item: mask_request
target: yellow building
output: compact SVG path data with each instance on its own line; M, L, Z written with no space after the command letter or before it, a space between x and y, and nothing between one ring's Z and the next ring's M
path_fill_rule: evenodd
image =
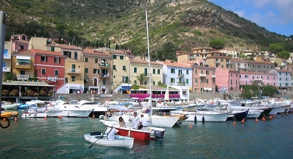
M66 57L68 58L65 58L65 77L64 75L65 81L65 85L61 87L58 91L68 93L83 93L84 91L84 62L80 61L70 58Z
M131 81L129 80L130 68L130 60L129 56L131 53L130 51L122 50L116 50L114 51L110 51L111 56L112 54L113 60L113 88L114 90L122 84L130 84Z
M70 58L78 60L82 60L82 48L80 47L78 47L74 45L59 44L51 43L53 44L49 44L45 47L48 48L45 50L49 51L58 52L62 52L62 56L63 55Z
M14 73L15 74L18 81L29 81L30 79L35 80L32 78L35 78L35 71L34 67L35 63L35 58L34 54L30 51L24 51L20 52L17 52L13 53L11 57L12 57L11 63L12 69L12 73Z
M129 74L131 83L133 84L142 85L149 85L149 77L151 77L152 81L152 85L157 85L161 82L162 84L163 80L163 76L162 69L163 65L153 61L150 62L151 68L149 69L148 61L146 60L139 60L131 59L130 62L130 72ZM138 76L141 75L142 73L145 78L141 81L139 81Z

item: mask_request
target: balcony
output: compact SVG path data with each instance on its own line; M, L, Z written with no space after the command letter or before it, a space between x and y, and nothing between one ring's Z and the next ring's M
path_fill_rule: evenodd
M18 62L17 62L15 66L15 68L20 69L31 69L31 64L30 63Z
M28 80L29 79L29 75L17 75L17 80L21 81Z
M68 74L81 74L81 70L80 69L76 69L72 68L73 69L68 69L67 73L68 71Z
M106 79L110 77L109 73L105 75L100 75L99 78L104 79Z
M227 65L231 64L231 62L226 62Z
M11 59L11 56L7 55L9 54L4 54L3 57L3 59Z
M206 77L206 74L199 74L199 77Z
M212 78L216 78L216 75L212 75Z
M219 61L215 61L216 65L217 64L221 63Z
M100 68L106 68L110 69L110 64L108 63L100 63L98 64Z
M9 67L3 67L2 71L5 72L10 72L11 68Z

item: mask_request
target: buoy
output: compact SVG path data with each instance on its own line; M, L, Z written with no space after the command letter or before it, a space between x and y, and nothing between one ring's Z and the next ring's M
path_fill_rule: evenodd
M258 122L259 121L257 117L255 120L255 122Z
M263 121L267 120L266 119L263 115L262 120Z
M6 121L6 118L3 118L3 121Z
M92 119L96 118L95 117L94 113L92 116Z
M13 120L18 121L18 118L16 117L13 118L15 119Z
M272 115L271 116L270 114L269 119L272 119Z
M202 118L202 123L206 122L205 121L204 115Z
M193 127L191 123L189 126L189 128L192 128Z
M47 119L47 117L44 117L45 122Z
M241 122L243 125L245 122L245 118L243 118Z
M234 120L233 125L236 125L236 121L235 122Z
M62 115L58 115L60 116L57 118L62 119Z
M196 124L197 120L197 117L195 115L194 117L194 121Z

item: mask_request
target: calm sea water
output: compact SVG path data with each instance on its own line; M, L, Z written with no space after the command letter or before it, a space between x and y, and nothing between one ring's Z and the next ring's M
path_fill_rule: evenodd
M83 134L95 131L104 131L105 127L97 119L85 118L87 119L71 118L49 118L45 121L44 119L21 119L11 122L11 126L7 129L0 129L0 158L2 159L49 158L111 158L115 159L119 158L137 158L141 159L154 158L221 158L230 159L241 158L245 159L274 158L293 158L293 114L283 117L279 115L275 118L271 120L255 122L254 120L249 120L244 124L238 122L235 126L231 120L224 123L184 123L182 127L166 128L164 139L146 142L142 141L135 141L134 147L131 149L104 147L95 145L90 149L86 150L91 144L83 139Z

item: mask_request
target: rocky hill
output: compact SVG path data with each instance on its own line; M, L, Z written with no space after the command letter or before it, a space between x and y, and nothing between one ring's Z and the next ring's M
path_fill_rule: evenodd
M234 47L239 51L243 51L248 49L259 50L266 50L270 43L276 43L280 42L287 43L293 48L290 42L285 40L285 36L270 32L254 23L247 20L230 11L228 11L205 0L97 0L64 0L60 1L52 0L0 0L0 9L8 13L9 16L7 26L6 39L12 34L17 34L24 33L30 36L38 36L56 38L65 43L71 43L83 46L89 45L96 47L106 45L115 48L131 49L134 54L142 54L146 52L146 37L145 10L148 9L148 16L150 39L151 51L152 57L156 59L175 58L175 51L189 51L195 47L208 46L210 40L215 38L224 40L226 43L226 47Z

